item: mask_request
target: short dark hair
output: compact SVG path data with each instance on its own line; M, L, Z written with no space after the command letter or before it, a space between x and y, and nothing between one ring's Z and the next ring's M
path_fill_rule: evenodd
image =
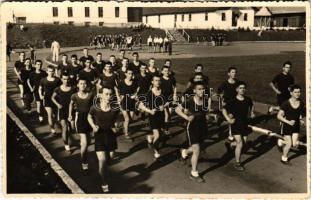
M42 64L42 60L39 60L39 59L35 61L35 64L40 63Z
M105 67L107 65L111 65L113 64L109 61L105 63Z
M195 67L196 70L198 67L202 67L203 70L203 65L199 63L200 64L196 64Z
M194 74L194 78L196 76L202 76L203 78L203 73L201 72L197 72Z
M64 76L69 77L69 73L66 72L61 74L61 78Z
M287 62L284 62L282 67L285 67L285 65L289 65L292 66L292 63L289 61L285 61Z
M236 84L236 88L237 88L242 85L247 86L246 82L242 81L238 81Z
M126 74L128 71L132 71L132 72L134 71L130 68L127 68L125 72Z
M32 60L28 57L26 58L25 58L24 62L28 60L30 61Z
M289 91L292 92L296 89L300 89L301 91L301 86L297 84L294 84L289 87Z
M115 57L115 55L110 55L110 57Z
M133 51L132 56L136 55L139 56L138 52L134 52Z
M47 69L53 69L55 72L55 70L54 66L50 65L49 66L48 64Z
M232 71L233 70L237 71L237 68L235 67L229 67L227 71L228 73Z
M97 55L102 55L102 53L98 52Z
M156 77L161 79L161 76L159 74L155 74L154 76L153 74L152 80Z
M80 81L85 81L87 84L87 80L83 78L79 78L78 80L78 84Z
M77 60L78 56L75 54L74 54L70 56L72 57L70 58L76 58Z
M205 86L204 82L202 81L198 81L193 83L193 86L194 90L197 86L201 85L199 86Z
M162 71L164 69L170 69L170 67L165 65L162 67Z
M164 63L168 62L172 62L171 61L170 59L166 59Z
M103 86L103 87L99 89L99 93L103 93L103 90L106 89L113 91L113 88L112 88L108 86Z
M66 54L61 55L64 56L68 57L68 55Z
M143 66L147 67L147 64L145 63L141 63L141 66Z

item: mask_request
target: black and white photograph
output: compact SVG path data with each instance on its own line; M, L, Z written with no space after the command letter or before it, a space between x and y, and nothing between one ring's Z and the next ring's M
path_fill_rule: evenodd
M36 1L6 1L1 3L2 76L3 96L2 103L4 131L2 135L3 163L3 193L8 197L20 196L59 197L95 197L146 198L150 197L183 198L302 198L310 197L309 165L310 151L309 121L310 35L310 1L284 2L258 2L158 1Z

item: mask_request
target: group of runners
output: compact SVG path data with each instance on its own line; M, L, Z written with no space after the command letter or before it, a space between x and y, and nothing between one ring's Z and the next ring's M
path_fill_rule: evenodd
M118 51L120 49L124 49L133 50L134 47L138 47L140 50L142 47L142 38L140 34L127 34L123 33L121 34L114 34L110 35L106 34L100 35L90 36L90 44L91 48L92 46L96 48L109 48L109 49Z
M161 157L160 138L164 135L169 135L170 123L172 114L176 114L186 121L185 133L188 143L187 147L181 149L181 159L184 160L191 156L191 170L189 177L198 182L204 182L198 171L198 163L201 150L199 145L203 143L208 131L208 119L212 111L209 77L203 73L203 67L200 63L196 65L185 89L179 97L177 91L175 73L171 70L173 63L167 59L161 68L156 67L155 58L150 58L146 64L140 60L137 52L133 52L131 61L125 57L125 51L121 50L117 59L113 54L105 62L101 53L97 53L95 59L88 53L88 49L83 49L83 56L79 58L74 54L70 56L70 62L67 54L62 54L62 61L56 66L48 65L45 72L42 68L42 60L36 60L33 68L29 58L25 58L24 52L19 53L19 60L15 62L14 69L18 79L21 100L27 112L31 112L31 104L34 98L39 121L43 122L45 109L51 133L55 134L55 123L60 123L65 150L70 152L73 142L70 135L75 132L79 134L80 138L81 167L83 174L88 172L88 143L91 136L95 137L95 151L99 162L98 171L102 180L102 186L103 192L109 192L109 184L107 180L107 161L114 158L117 147L117 130L121 121L123 122L123 137L132 142L131 124L136 117L143 120L148 119L150 131L146 138L148 146L151 150L153 158L157 160ZM237 71L236 67L229 67L224 81L218 89L217 93L220 98L219 120L222 116L229 125L229 140L225 142L227 149L235 154L235 169L242 172L245 168L241 163L241 155L247 141L247 136L253 131L249 126L249 118L254 118L253 101L245 95L247 84L237 79ZM277 95L278 106L269 108L269 114L277 111L277 117L282 123L282 133L285 138L277 142L282 151L281 162L289 165L288 154L291 147L299 146L299 137L301 119L305 114L305 106L300 99L301 91L300 86L296 85L293 77L290 73L291 63L286 61L281 68L281 73L276 76L270 84ZM119 120L119 113L122 113L123 120Z

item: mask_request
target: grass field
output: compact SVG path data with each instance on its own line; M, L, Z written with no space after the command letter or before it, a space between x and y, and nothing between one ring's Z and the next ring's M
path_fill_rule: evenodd
M218 57L210 58L200 58L172 59L173 69L176 74L177 81L181 86L178 90L182 90L193 72L193 66L198 63L203 64L205 74L209 75L211 87L216 88L225 80L227 72L227 68L231 66L238 68L238 79L245 81L248 85L247 92L250 97L257 101L267 103L275 103L275 95L269 85L274 75L280 72L282 63L289 60L293 63L292 73L297 83L303 87L302 98L305 99L305 54L302 52L290 52L292 53L277 54L273 55L251 56ZM157 66L164 62L164 60L157 60Z

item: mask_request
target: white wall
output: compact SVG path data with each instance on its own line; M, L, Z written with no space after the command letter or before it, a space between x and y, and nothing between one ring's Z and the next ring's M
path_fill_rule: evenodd
M26 17L26 23L52 23L55 21L62 23L68 23L68 21L75 21L73 22L79 24L86 22L91 22L98 25L98 22L111 23L127 23L127 6L116 2L101 1L95 2L72 2L67 1L63 2L13 2L15 3L6 2L2 4L2 11L9 16L8 19L9 22L13 22L12 14L14 13L15 17ZM53 17L52 7L58 7L58 17ZM103 18L98 18L98 7L103 7ZM73 11L73 17L68 17L67 7L72 7ZM115 7L120 7L120 14L119 18L115 18ZM90 7L90 17L85 17L85 7Z
M250 9L248 10L241 10L239 11L243 14L241 14L238 20L237 27L245 28L249 27L248 28L252 29L254 28L255 12L255 11ZM248 17L247 16L247 21L244 21L244 14L247 13Z

